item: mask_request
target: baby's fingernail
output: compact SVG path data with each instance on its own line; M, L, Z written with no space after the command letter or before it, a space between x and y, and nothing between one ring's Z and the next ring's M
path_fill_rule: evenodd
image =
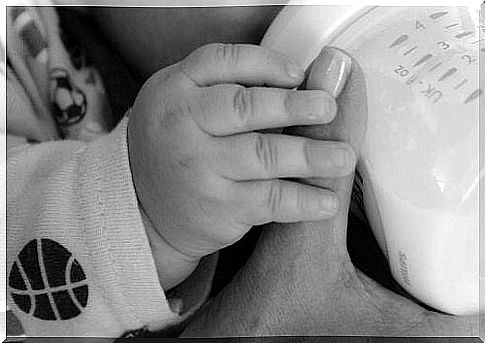
M351 172L355 169L356 163L356 157L355 152L351 149L341 149L341 150L340 154L337 154L337 158L335 162L336 166L350 173Z
M325 215L331 215L335 214L338 210L339 206L339 203L337 197L332 195L325 195L321 198L320 205L320 211Z
M311 90L309 91L294 91L290 92L286 103L288 111L293 114L300 114L304 113L307 120L308 124L318 124L331 122L337 113L337 105L335 100L325 92L318 90Z
M302 67L292 60L287 63L287 72L289 76L293 79L298 80L303 80L304 76L304 71Z
M339 96L345 85L351 70L351 58L341 51L335 48L330 47L325 49L317 59L312 69L306 86L310 89L316 89L314 88L322 89L330 93L335 98Z

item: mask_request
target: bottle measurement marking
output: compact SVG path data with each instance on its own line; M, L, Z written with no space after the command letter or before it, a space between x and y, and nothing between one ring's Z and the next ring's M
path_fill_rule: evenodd
M460 25L458 23L454 23L454 24L449 25L444 28L447 29Z
M405 52L403 55L405 56L411 53L417 49L417 46L415 46Z
M436 20L448 14L450 12L444 11L442 12L438 12L434 13L429 16L431 19Z
M440 77L438 81L440 82L456 73L457 72L457 68L452 68L447 71Z
M465 60L469 63L467 64L471 64L477 61L476 57L468 54L465 54L461 56L461 60Z
M453 88L456 90L460 88L469 81L467 80L469 79L465 79L463 80Z
M442 65L443 62L440 62L438 63L429 70L429 71L433 71L439 67L441 65Z
M405 34L403 34L394 41L389 47L390 48L392 48L396 46L400 45L406 41L408 40L409 36Z
M441 100L444 94L436 85L430 82L423 82L423 80L418 80L418 74L416 73L410 75L411 71L400 63L394 70L398 77L408 86L410 86L416 83L420 85L418 88L418 92L423 96L433 103L436 103Z
M415 67L417 67L422 64L426 62L434 56L432 54L428 54L424 56L413 65Z
M460 39L468 36L474 34L474 31L465 31L467 32L463 32L454 36L459 39Z
M466 104L477 98L483 94L483 90L481 89L477 89L467 97L467 98L464 102L464 104Z
M427 98L433 103L436 103L442 98L443 94L440 90L436 89L436 88L433 84L429 83L428 84L427 88L421 90L420 93L421 94Z

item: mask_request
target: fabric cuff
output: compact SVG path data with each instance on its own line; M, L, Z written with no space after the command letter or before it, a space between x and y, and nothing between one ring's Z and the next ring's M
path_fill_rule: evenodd
M88 221L87 226L91 253L96 255L95 273L100 279L99 284L104 286L105 295L113 309L115 315L122 314L119 319L121 325L129 330L145 327L152 332L176 324L194 311L190 310L181 316L172 312L158 278L155 264L139 208L130 170L127 141L127 126L128 120L126 116L110 134L91 143L86 154L85 168L81 175L81 187L85 190L87 197L83 197L83 209ZM193 292L200 294L204 298L194 303L200 306L207 296L215 266L215 259L210 268L205 270L202 284L192 285Z

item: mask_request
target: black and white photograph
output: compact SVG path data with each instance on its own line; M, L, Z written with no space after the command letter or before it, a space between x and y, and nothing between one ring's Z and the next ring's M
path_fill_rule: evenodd
M120 342L126 339L159 342L175 338L226 338L231 342L411 342L476 343L485 338L485 234L480 218L480 195L485 196L485 156L481 147L480 103L484 93L485 17L480 1L353 1L283 0L279 1L215 0L108 1L104 0L9 0L0 14L1 131L1 229L3 233L0 314L5 342Z

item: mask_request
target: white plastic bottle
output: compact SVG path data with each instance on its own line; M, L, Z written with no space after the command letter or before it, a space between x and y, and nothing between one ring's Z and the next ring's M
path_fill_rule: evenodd
M376 238L388 258L393 276L406 290L425 303L444 312L455 314L476 313L479 309L479 247L478 196L480 178L485 172L479 165L479 112L478 101L483 92L479 85L478 61L481 56L478 34L478 11L467 7L357 7L335 6L287 6L277 18L268 31L261 44L289 55L307 67L325 45L337 46L351 53L363 68L367 84L369 117L366 137L358 167L363 179L365 209Z

